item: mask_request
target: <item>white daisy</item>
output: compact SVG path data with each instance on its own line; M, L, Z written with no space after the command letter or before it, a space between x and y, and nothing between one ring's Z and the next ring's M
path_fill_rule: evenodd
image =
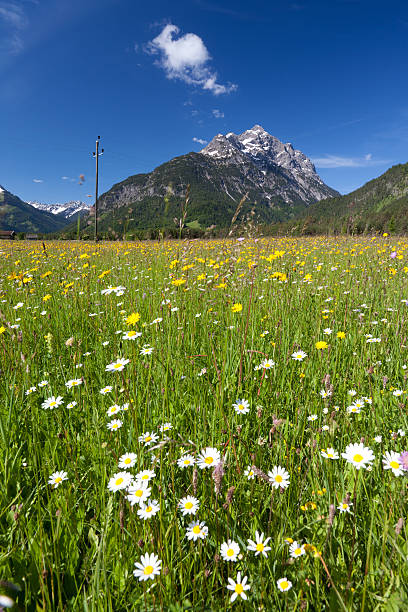
M202 523L198 521L190 523L187 529L186 534L187 539L195 541L198 539L205 539L208 534L208 528L203 521Z
M233 603L239 595L242 599L247 600L247 596L245 591L250 590L251 585L247 584L247 576L241 577L241 572L238 571L236 581L229 577L228 582L227 589L233 591L229 602Z
M347 502L349 503L342 501L337 508L340 512L341 513L348 513L352 514L351 510L351 506L354 505L350 502Z
M220 552L222 558L226 561L233 561L233 562L237 561L240 550L239 546L236 542L229 539L229 540L221 545Z
M132 506L136 504L141 504L146 501L150 497L151 489L147 484L148 483L138 481L133 483L128 486L128 493L127 498L130 502Z
M388 470L392 470L393 474L396 476L400 476L404 474L404 470L403 470L399 461L400 454L394 451L390 451L385 453L382 460L384 469Z
M122 421L118 419L114 419L107 424L107 428L111 431L115 431L122 427L123 423Z
M253 470L252 471L252 466L248 466L244 473L245 476L250 480L255 478L255 474Z
M238 414L245 414L249 412L249 402L244 399L240 399L242 400L237 400L235 404L233 404L233 407Z
M156 500L149 500L145 503L140 504L140 507L137 512L137 515L141 518L145 520L150 518L156 515L160 510L160 506Z
M81 380L83 379L72 379L65 383L65 386L70 389L71 388L81 385L83 381Z
M277 587L281 592L285 592L291 589L292 585L292 582L285 577L284 577L277 580Z
M279 488L284 489L288 487L290 482L290 475L285 469L280 466L275 466L272 470L268 472L269 479L272 484L273 488Z
M371 464L375 457L371 449L365 446L361 443L357 443L355 444L349 444L346 448L344 453L342 453L342 457L358 469L367 467Z
M198 511L200 503L198 499L192 496L186 496L179 500L178 506L183 516L190 514L194 515Z
M187 467L193 466L195 463L195 458L191 455L186 454L181 457L177 460L177 463L178 467L183 468L183 469Z
M48 484L49 484L53 485L54 489L58 487L63 481L68 479L67 474L67 472L63 471L58 471L56 472L55 472L49 476Z
M128 469L132 467L136 464L137 459L137 455L134 453L127 453L123 455L122 455L119 460L119 467L123 469Z
M149 446L150 444L155 443L158 439L158 435L152 432L147 432L139 436L139 442L141 442L145 444L145 446Z
M147 345L143 347L140 352L140 355L144 356L149 355L151 355L154 349L154 348Z
M63 403L63 399L61 395L57 397L53 396L44 401L40 406L44 409L54 409L54 408L59 406Z
M118 413L121 409L121 408L119 405L115 404L111 406L110 406L106 412L106 413L108 416L112 416Z
M132 330L131 330L127 332L122 336L122 340L134 340L142 335L142 334L143 333Z
M267 545L271 537L264 539L264 534L256 531L255 534L255 538L256 542L252 541L253 540L248 539L248 550L255 552L255 556L262 554L267 559L267 552L272 549Z
M332 448L327 448L326 450L322 450L321 453L321 455L327 459L333 459L331 460L339 459L339 454Z
M289 550L291 558L296 558L305 554L305 550L304 545L300 545L297 541L294 541L290 546Z
M295 351L291 356L293 360L301 361L308 356L307 355L304 351Z
M138 481L149 482L150 480L156 476L155 472L152 470L144 470L135 475L135 480Z
M105 395L111 392L113 388L112 386L106 386L100 390L100 393L103 395Z
M132 479L131 475L127 472L120 472L113 475L110 479L108 483L108 489L113 492L120 490L126 489L129 485Z
M145 581L149 579L153 580L155 576L160 574L162 561L158 557L158 556L152 553L153 554L146 554L141 556L140 562L135 562L135 566L136 568L133 572L134 576L140 580L138 581Z
M121 358L114 362L111 363L106 366L105 371L113 372L114 371L122 371L124 368L130 361L129 359L125 359Z
M201 451L197 459L198 468L203 469L208 468L212 468L217 466L221 459L220 452L215 448L211 447L207 447Z

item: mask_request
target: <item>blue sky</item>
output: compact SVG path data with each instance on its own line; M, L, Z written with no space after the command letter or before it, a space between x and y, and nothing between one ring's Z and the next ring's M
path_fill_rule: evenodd
M408 4L403 0L267 0L182 0L171 3L155 0L0 0L0 184L25 200L52 202L86 198L94 192L94 162L91 156L96 136L100 134L105 153L101 160L100 192L130 175L148 171L171 158L203 147L197 140L208 141L217 133L241 132L257 123L284 142L289 142L313 159L320 175L330 185L345 194L385 171L390 165L408 162ZM85 174L85 182L79 185L78 175Z

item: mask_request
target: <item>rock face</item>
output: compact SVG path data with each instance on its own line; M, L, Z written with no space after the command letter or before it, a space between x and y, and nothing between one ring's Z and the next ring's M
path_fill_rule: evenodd
M265 193L265 197L269 199L275 195L279 195L287 202L292 202L297 199L310 203L325 198L338 195L336 191L327 186L318 175L311 160L300 151L294 149L291 143L283 143L267 132L259 124L239 135L230 132L226 135L218 134L206 147L202 149L201 153L225 165L236 164L241 166L244 174L249 163L253 164L260 170L264 177L259 177L260 186ZM287 185L279 185L275 179L277 169L282 170L282 176L287 179ZM274 190L273 194L269 193L270 189Z

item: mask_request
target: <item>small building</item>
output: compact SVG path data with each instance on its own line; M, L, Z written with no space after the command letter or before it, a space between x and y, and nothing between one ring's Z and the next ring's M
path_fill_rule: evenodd
M13 230L0 230L0 240L14 240L16 235L16 232Z
M25 239L28 240L38 240L39 238L38 234L26 234Z

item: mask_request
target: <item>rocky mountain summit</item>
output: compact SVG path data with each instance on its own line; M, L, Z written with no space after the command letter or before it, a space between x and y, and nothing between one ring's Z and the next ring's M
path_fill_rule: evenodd
M259 125L255 125L250 129L245 131L241 134L237 135L231 132L225 135L217 134L209 144L199 152L226 165L235 164L244 168L249 162L255 165L266 178L258 177L261 185L265 190L265 198L270 199L277 194L281 195L284 201L291 202L295 199L300 199L306 203L337 195L339 193L326 185L319 176L311 160L299 150L294 149L291 143L283 143L267 132ZM288 185L277 185L276 176L277 168L281 170L282 176L288 180ZM274 191L274 195L267 193L271 187ZM273 177L271 182L271 173Z

